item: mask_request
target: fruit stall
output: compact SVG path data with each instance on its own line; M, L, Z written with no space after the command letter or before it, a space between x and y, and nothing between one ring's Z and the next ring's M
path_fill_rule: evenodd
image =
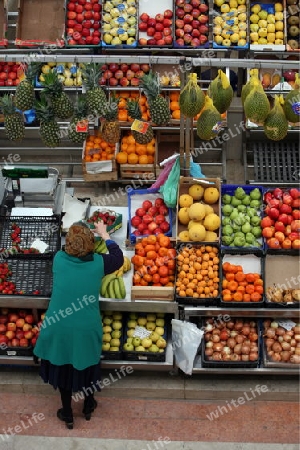
M164 0L160 3L141 0L65 0L45 1L42 9L39 1L19 1L15 10L4 0L0 5L0 53L0 142L3 164L0 179L1 212L0 217L0 364L35 365L33 350L51 296L53 255L64 245L67 215L64 209L66 197L70 195L81 215L73 220L102 220L110 227L125 256L123 268L105 277L99 298L104 330L102 365L108 368L129 364L140 370L176 370L175 345L172 341L172 318L192 322L205 333L194 361L193 373L297 374L299 366L299 169L299 8L295 0L266 1L262 4L240 0ZM152 188L164 169L161 163L175 154L179 155L180 171L176 204L168 207L160 190ZM117 198L116 184L125 185L128 207L90 205L90 199L76 199L73 188L79 184L92 192L94 187L106 186L107 197ZM227 184L226 163L228 159L240 160L244 183ZM191 176L191 158L208 176ZM104 242L96 241L95 252L107 252ZM36 212L25 215L32 206Z

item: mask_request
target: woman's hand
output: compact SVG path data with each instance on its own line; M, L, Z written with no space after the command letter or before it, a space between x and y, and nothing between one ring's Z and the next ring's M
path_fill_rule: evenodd
M108 232L107 231L107 225L100 221L101 222L96 222L94 223L95 229L92 231L98 234L103 240L107 240L110 239L110 236Z

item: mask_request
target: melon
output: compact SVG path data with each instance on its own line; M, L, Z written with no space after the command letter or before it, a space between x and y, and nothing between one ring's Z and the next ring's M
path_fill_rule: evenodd
M233 89L228 78L224 72L220 68L218 71L218 75L210 84L207 91L207 95L211 98L215 107L220 114L225 113L228 109L232 101L233 97Z
M214 213L214 211L213 207L207 204L203 205L205 206L205 215L207 215L211 213Z
M205 237L206 233L206 231L203 225L199 224L194 224L189 230L189 236L191 241L203 241Z
M185 231L181 231L178 236L178 239L184 242L186 242L190 241L189 231L187 230L183 230Z
M279 141L283 139L287 135L288 131L288 122L286 118L282 107L280 103L280 97L275 94L275 102L274 106L267 117L265 121L263 126L264 128L264 132L268 139L275 141ZM282 99L283 103L285 101Z
M189 191L189 195L191 195L194 201L198 201L202 198L204 193L204 189L201 185L197 184L193 184L195 185L190 186Z
M206 230L210 231L214 231L218 229L220 226L221 221L219 216L217 214L213 213L211 213L206 216L203 223Z
M183 207L179 209L178 215L178 219L181 224L186 225L188 224L190 220L189 213L189 208Z
M180 112L187 117L192 118L198 114L202 109L204 105L205 101L205 95L199 86L197 80L197 75L198 74L194 73L189 74L189 79L187 83L183 88L180 93L179 100Z
M205 216L205 206L201 203L193 203L190 207L188 212L190 220L198 221L202 220Z
M181 194L179 198L179 205L182 209L182 207L189 208L193 203L193 197L188 194Z
M200 224L203 225L203 220L199 221L190 220L188 224L188 230L194 225Z
M213 204L217 202L219 198L219 193L218 189L213 187L208 187L210 188L206 188L204 192L204 198L205 203L209 204Z
M213 242L217 240L218 240L218 234L213 231L206 231L206 235L205 236L204 241L209 242Z

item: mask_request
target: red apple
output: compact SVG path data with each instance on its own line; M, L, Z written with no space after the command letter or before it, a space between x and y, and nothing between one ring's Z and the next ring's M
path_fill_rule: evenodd
M179 17L177 18L182 19L184 17L185 13L185 11L181 8L177 8L175 12L176 17Z
M19 339L15 338L13 338L12 341L11 346L14 347L18 347L19 345Z
M271 226L263 228L262 232L262 236L266 238L267 239L271 238L271 236L272 238L275 232L275 230L274 226Z
M148 24L144 22L141 22L138 27L140 31L144 31L143 32L147 31L148 27Z
M150 233L154 233L152 232L157 228L157 224L153 221L152 222L148 224L148 229Z
M284 213L285 214L280 214L278 218L278 222L282 222L285 225L289 224L288 223L288 215Z
M177 28L175 32L176 37L182 38L184 36L184 32L182 28Z
M136 215L142 217L146 214L146 212L144 208L138 208L135 212Z
M281 214L285 214L290 215L292 212L292 207L290 205L286 204L283 203L279 208L280 215Z
M199 5L199 9L201 13L203 13L207 12L209 8L208 5L204 4L206 3L202 3Z
M163 204L159 206L159 214L164 215L164 216L168 215L169 211L166 205Z
M4 324L0 324L0 333L3 334L4 332L4 335L7 330L7 328Z
M7 346L8 341L8 337L4 335L0 335L0 345L2 344L6 344Z
M291 198L296 199L300 198L300 190L296 188L292 188L289 190L289 194L293 197Z
M21 340L20 338L20 347L28 347L29 344L27 339L26 338L22 338Z
M192 36L190 34L186 33L184 35L184 42L187 44L191 43L192 39Z
M288 237L292 242L297 239L299 239L300 235L298 232L291 231L291 232L288 236Z
M141 63L140 68L144 73L148 73L150 71L150 67L149 64L142 64Z
M16 338L18 339L22 339L24 337L24 333L23 330L16 330Z
M284 233L280 231L276 231L274 235L274 236L281 244L285 239L285 235ZM276 225L275 226L276 228Z
M300 219L300 210L296 209L292 211L292 215L293 219L298 220Z
M149 19L150 18L148 14L144 12L144 14L143 12L140 16L140 20L145 23L147 23Z
M286 238L285 238L283 242L281 244L282 248L286 249L290 249L292 247L292 243L290 239Z
M204 24L208 22L209 21L209 17L207 15L201 14L198 18L198 19L200 22L200 23Z
M190 13L192 11L193 7L190 3L185 3L183 8L186 13Z
M184 21L181 19L176 19L175 24L177 28L182 29L183 29L184 25Z
M191 26L192 24L193 29L198 29L200 26L200 22L198 20L194 20L191 22Z
M154 219L155 223L158 225L159 225L165 221L165 216L161 214L158 214Z
M34 347L37 341L37 337L33 337L31 340L31 343Z
M183 19L184 23L191 23L194 19L192 15L190 14L186 14Z
M154 36L154 35L156 31L154 27L149 27L147 31L147 35L150 36Z
M201 1L199 0L191 0L190 2L193 8L198 8L201 3Z
M164 18L166 18L171 19L173 16L173 11L169 9L168 9L164 11Z
M145 234L145 230L147 229L147 225L145 223L141 222L138 226L137 228L138 230L141 234Z
M109 85L112 86L117 86L118 84L118 79L114 78L116 77L111 77L109 80Z
M30 315L26 315L25 318L25 322L29 324L30 324L34 323L34 319L33 315L29 314Z
M268 247L275 249L281 248L280 242L274 237L273 237L269 239L268 238L267 243Z
M294 199L293 198L289 193L284 193L283 196L283 203L287 205L292 205Z
M25 320L23 318L19 318L16 322L16 327L19 328L23 328L24 324L25 324Z
M191 15L192 15L194 19L198 19L198 18L200 15L200 13L198 9L194 9L191 11Z
M32 325L27 323L25 323L22 329L23 329L24 332L26 332L32 329Z
M292 248L295 249L300 249L300 239L295 239L292 243Z
M300 220L293 220L291 223L291 231L294 232L300 232Z
M135 230L132 234L136 236L140 236L143 235L139 232L141 231Z
M163 232L164 233L168 232L170 228L170 224L166 221L165 221L161 223L160 226L160 227Z
M16 323L14 322L8 322L7 325L7 331L15 331L16 329Z
M16 322L19 318L19 316L18 315L14 313L10 313L8 316L8 321L11 322Z
M9 340L13 339L15 336L15 332L11 330L8 330L5 335Z
M152 215L153 217L157 215L159 211L158 208L159 207L153 206L148 209L148 214Z
M147 23L148 25L148 27L152 27L154 28L156 24L156 20L153 18L149 18Z
M164 26L163 23L157 22L155 26L155 30L161 32L164 30Z
M138 86L140 81L138 78L134 77L133 77L130 82L131 86Z
M163 37L162 32L160 32L156 31L153 36L153 38L157 41L162 39Z
M8 322L8 318L7 315L2 315L4 314L0 315L0 324L5 324Z
M152 38L153 39L148 39L147 41L147 45L156 45L157 44L156 40Z
M166 28L170 28L172 24L172 20L168 19L164 19L163 22L163 26Z
M198 38L200 35L200 31L196 29L192 29L192 33L191 33L194 38Z
M271 207L268 213L269 217L274 220L278 219L279 215L280 214L278 209L274 207ZM283 210L282 212L284 212Z
M173 39L172 35L168 35L164 37L165 44L168 45L172 44L173 40Z
M143 201L142 206L145 210L146 211L148 211L150 207L151 208L153 206L152 202L148 200L144 200L146 201Z
M153 217L149 214L145 214L142 219L142 222L148 225L153 221Z
M203 24L202 23L199 27L199 30L201 34L205 34L208 33L209 29L207 25Z
M28 339L28 340L32 338L33 336L33 334L31 330L30 331L26 331L24 334L24 338Z
M185 24L183 29L184 31L184 33L191 33L193 30L193 28L191 24Z
M296 198L298 199L293 199L292 205L291 203L292 208L296 208L299 209L300 207L300 198Z
M119 79L123 78L124 75L122 70L118 69L115 73L114 75L116 79L121 80Z
M164 15L160 14L156 14L155 18L156 22L160 22L162 23L164 19Z
M82 23L84 21L85 17L84 18L83 14L77 14L77 15L76 19L77 23Z
M277 199L282 199L283 195L283 193L282 189L279 188L275 188L273 192L272 191L273 196Z
M130 84L129 80L125 77L124 77L120 79L119 84L124 87L128 86ZM143 44L140 41L140 43L142 46ZM141 39L139 40L141 41Z

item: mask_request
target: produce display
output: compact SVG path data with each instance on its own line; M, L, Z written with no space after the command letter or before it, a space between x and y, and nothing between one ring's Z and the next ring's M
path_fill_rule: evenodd
M284 27L284 12L283 3L278 1L274 4L255 3L251 5L251 14L249 18L250 22L250 45L264 45L262 46L271 45L276 45L274 46L284 45L284 36L285 32Z
M201 47L206 47L208 43L209 21L208 11L209 9L207 2L204 0L175 0L175 46L186 48L192 47L196 48Z
M100 133L97 132L95 135L89 135L85 143L84 150L84 160L87 162L91 162L111 160L115 158L116 144L110 144L103 139Z
M55 72L58 74L58 78L65 87L82 86L82 64L70 63L61 63L49 62L42 65L40 71L40 72L37 76L35 83L36 87L42 87L45 80L45 74L51 72Z
M137 0L126 0L122 2L119 0L104 0L103 5L102 30L103 30L102 45L107 46L118 46L122 45L134 47L137 43Z
M222 185L222 242L223 246L246 248L256 247L261 248L263 244L261 238L262 234L261 227L261 217L262 195L261 191L258 187L252 188L248 186L238 187Z
M139 208L135 209L135 215L131 217L131 221L130 222L133 229L132 234L136 236L156 235L161 233L165 233L169 232L170 228L170 223L169 210L162 198L158 198L153 202L148 200L144 200Z
M300 75L296 73L295 78L295 84L293 88L286 96L284 100L283 109L286 119L292 124L296 124L300 122L299 107L298 98L299 100L300 88Z
M267 287L266 292L266 297L268 301L278 303L295 303L300 302L300 289L294 289L288 288L286 289L279 285L273 284L275 285Z
M223 274L222 281L222 301L227 302L263 302L264 284L261 273L245 273L243 269L242 265L235 265L225 261L222 265Z
M131 86L137 87L140 83L140 78L145 74L149 72L150 68L149 64L139 64L135 63L129 64L124 63L120 64L116 63L112 63L108 64L104 64L101 66L102 76L100 80L101 85L118 86L126 87Z
M150 313L143 316L136 313L129 313L129 314L126 326L126 334L123 349L126 352L141 352L160 353L164 353L167 345L166 336L166 322L164 313Z
M120 152L116 156L116 161L121 165L128 164L137 165L154 164L156 148L155 143L157 141L153 137L148 144L139 144L135 139L132 133L129 134L123 136L121 140Z
M191 297L195 299L208 298L216 298L219 294L219 284L220 280L219 275L219 266L220 262L219 257L219 251L217 247L204 245L202 246L197 246L187 247L181 246L178 250L177 259L176 295L180 297Z
M173 25L173 11L169 9L163 11L161 8L161 11L156 13L154 17L152 17L146 12L140 11L141 13L139 17L139 23L138 27L139 31L139 35L138 42L140 46L171 46L173 42L173 33L172 29Z
M6 256L9 254L17 254L15 253L24 254L33 254L40 253L40 251L39 250L32 247L21 246L22 242L22 228L15 222L14 222L10 224L11 230L10 236L11 242L11 247L7 248L4 248L0 249L0 255L3 254ZM27 235L26 238L28 237Z
M267 191L264 195L264 209L265 217L261 220L262 233L266 243L267 248L276 249L300 249L300 190L296 188L286 189L276 188L273 190Z
M119 99L118 106L118 120L121 122L133 122L134 118L131 117L128 110L128 104L133 101L138 103L139 111L138 116L140 116L142 121L146 121L146 122L150 119L150 115L149 110L147 104L147 100L145 96L141 95L137 92L133 91L132 92L128 91L122 91L115 93ZM138 134L142 136L142 132ZM144 141L139 143L145 143Z
M233 0L214 0L213 21L213 48L229 48L244 49L248 47L247 36L248 25L247 24L248 17L247 16L247 4L245 0L241 0L237 1Z
M131 132L137 144L146 145L151 143L154 138L154 134L152 126L143 119L142 115L143 115L142 111L141 99L127 99L126 106L129 118L135 121L131 128ZM146 106L143 107L147 112Z
M287 44L287 50L299 50L300 46L300 14L299 5L297 4L297 0L287 0L286 22Z
M265 90L272 89L281 89L281 83L286 83L293 87L295 86L296 74L298 71L298 69L292 69L283 71L275 70L274 71L265 69L260 69L259 75L262 85Z
M35 320L30 310L16 310L4 308L1 308L0 323L0 344L4 344L8 346L7 350L12 349L33 347L35 345L39 332L39 328L34 324Z
M115 230L121 227L122 223L120 215L114 211L105 209L103 210L96 210L86 221L91 227L95 224L94 223L102 222L107 225L107 227L110 231L112 228Z
M0 98L0 108L4 116L4 129L6 137L11 141L21 141L25 136L25 128L23 114L17 111L16 110L12 95L6 94Z
M180 194L178 200L178 234L177 239L184 242L193 241L206 241L210 242L218 240L218 233L221 223L218 206L220 193L217 187L204 187L200 184L193 184L188 189L188 193Z
M215 324L212 318L205 321L204 350L204 357L206 361L221 362L225 362L258 363L259 355L259 338L258 325L255 320L249 320L241 318L231 319L228 321Z
M123 312L114 312L104 311L102 315L103 337L102 352L119 352L121 348L122 343L123 325Z
M102 2L98 0L67 0L66 5L66 32L65 37L67 42L67 46L73 46L77 47L84 46L99 46L101 39L101 18Z
M149 73L143 76L140 81L142 92L146 95L149 107L151 120L153 124L159 126L163 126L169 123L170 119L170 115L169 104L166 98L162 96L161 91L161 86L159 80L159 75L150 70Z
M7 86L17 86L24 77L24 70L23 66L19 63L0 61L0 87Z
M104 106L104 110L101 115L102 119L104 119L102 123L101 130L102 136L105 141L111 145L116 144L119 142L121 134L120 124L118 120L118 111L117 106L120 100L114 92L105 103Z
M123 277L123 274L131 270L131 263L129 259L124 255L124 261L123 266L119 269L112 273L107 275L103 278L100 292L102 297L106 298L117 299L124 299L126 296L126 289Z
M263 335L266 354L266 360L272 362L285 364L287 363L300 364L300 324L289 320L271 319L267 319L263 321Z
M134 265L133 286L163 286L170 287L174 286L176 261L176 250L172 245L170 238L161 233L156 235L151 235L141 238L135 245L135 253L131 260L132 264Z

